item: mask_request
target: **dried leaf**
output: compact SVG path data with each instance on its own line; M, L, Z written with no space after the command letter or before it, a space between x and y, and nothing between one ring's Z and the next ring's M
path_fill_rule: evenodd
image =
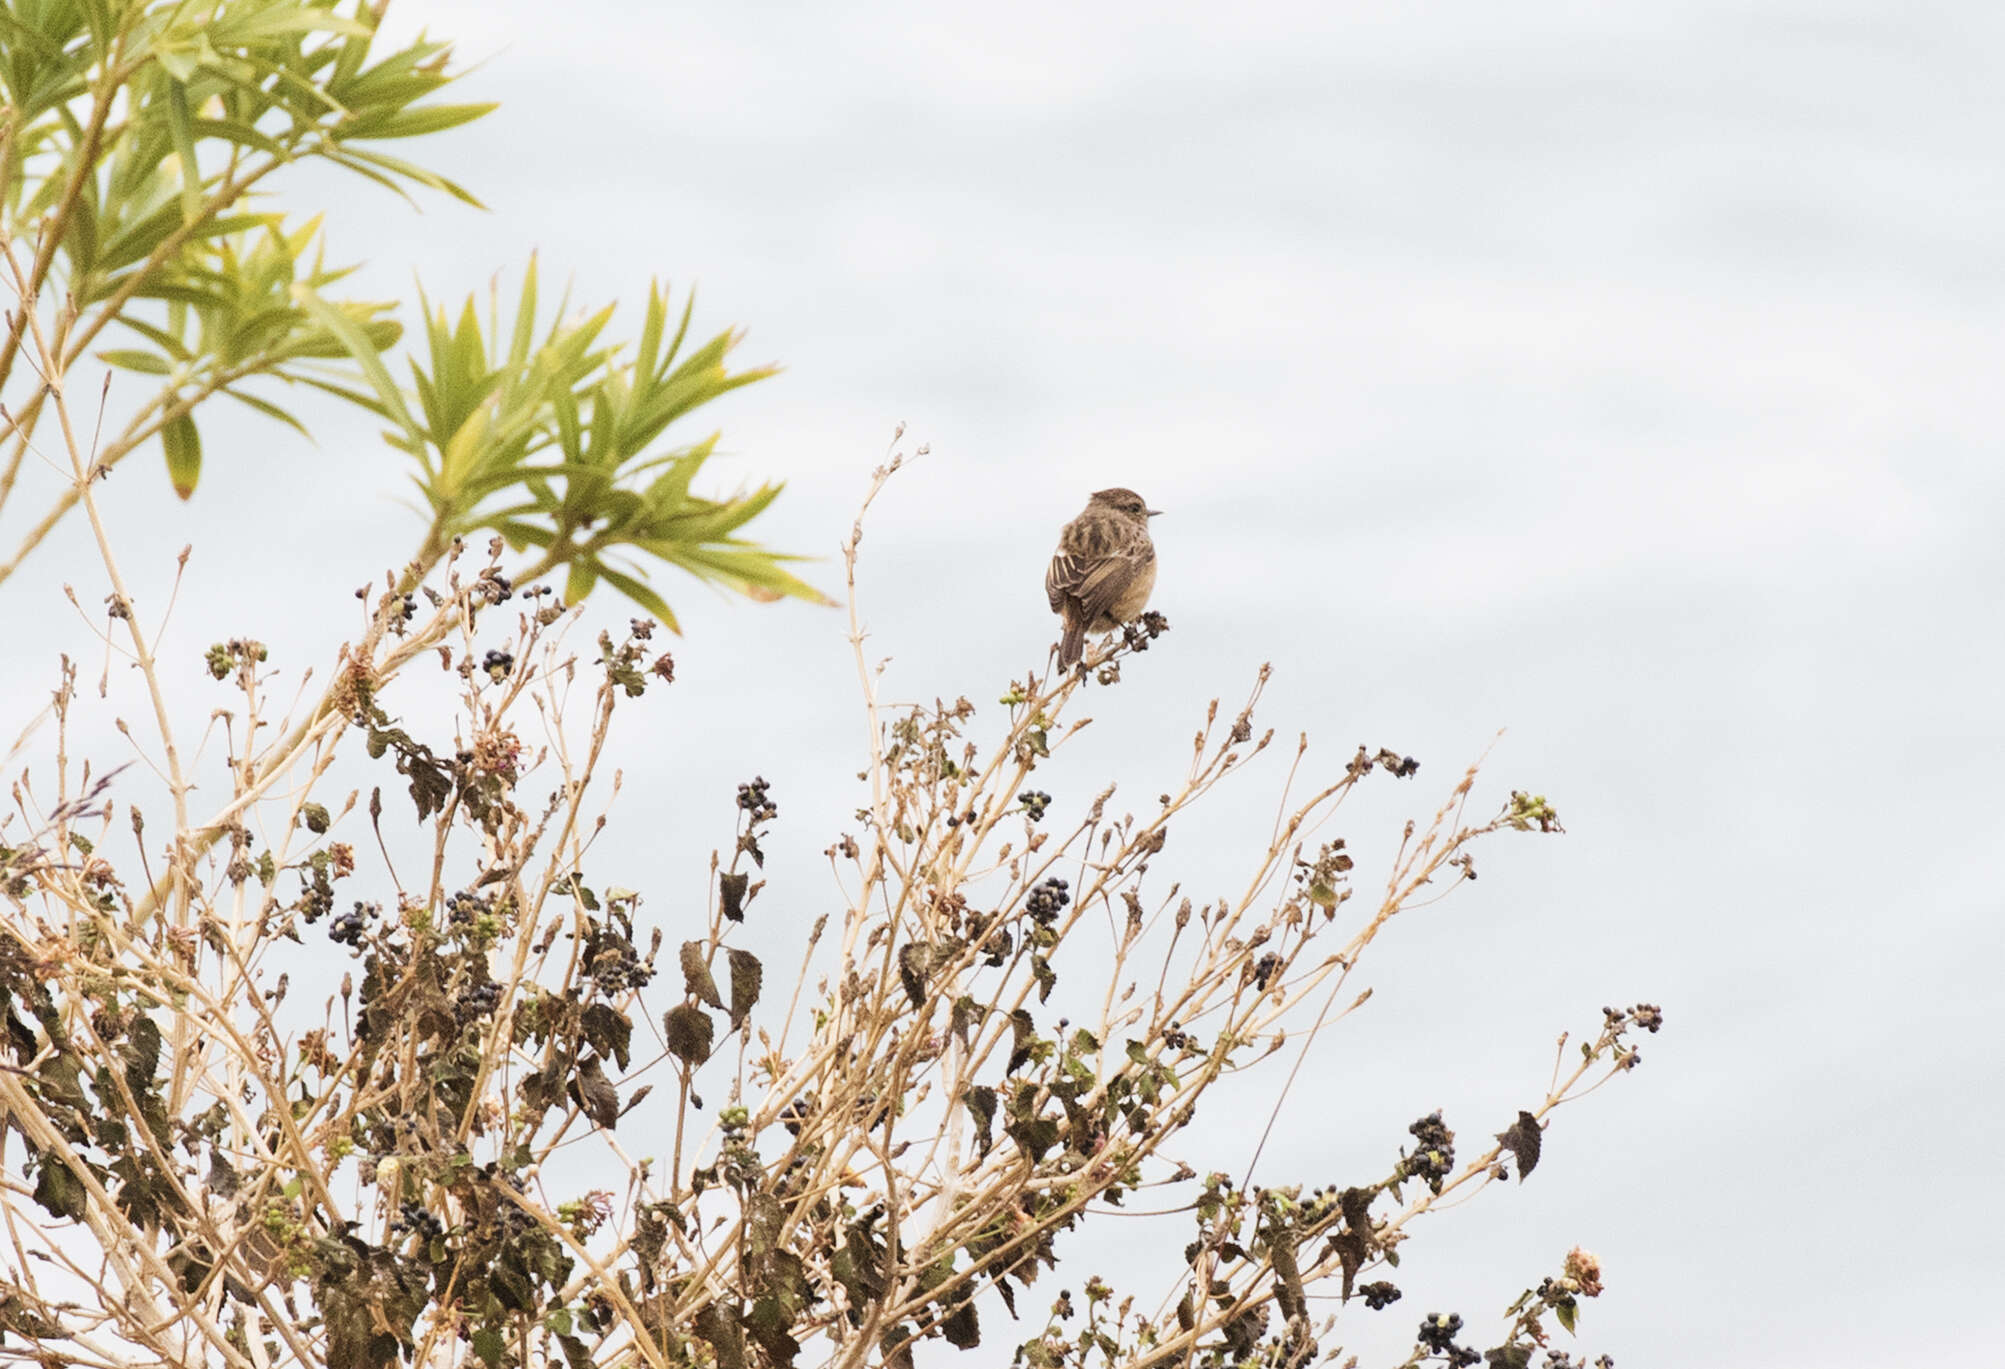
M976 1125L978 1146L981 1154L986 1156L993 1146L993 1124L997 1107L997 1095L994 1088L980 1085L968 1087L964 1094L964 1100Z
M700 1065L709 1058L714 1042L714 1024L708 1014L694 1004L685 1003L670 1010L664 1015L664 1033L669 1051L691 1065Z
M696 941L685 941L680 948L679 959L684 978L685 993L714 1008L723 1009L724 1002L706 962L703 943Z
M1275 1299L1284 1316L1292 1320L1307 1314L1303 1285L1295 1253L1293 1233L1275 1232L1268 1257L1276 1276Z
M1532 1113L1521 1110L1516 1121L1504 1131L1496 1134L1496 1140L1512 1153L1517 1162L1520 1183L1526 1178L1539 1162L1542 1140L1542 1132L1538 1121Z
M733 1309L716 1302L709 1302L697 1312L691 1324L696 1334L711 1345L719 1369L744 1369L747 1363L744 1329Z
M944 1317L941 1323L942 1333L948 1342L960 1350L975 1349L980 1343L980 1331L975 1303L971 1300L961 1303Z
M728 948L726 954L729 967L730 993L731 998L729 1012L734 1027L741 1026L760 995L763 977L762 963L751 952L736 948Z
M725 872L719 874L719 894L722 914L729 921L739 923L743 921L743 909L746 902L749 885L749 874Z
M609 1130L616 1126L620 1111L617 1089L606 1076L599 1058L595 1056L586 1059L580 1066L570 1086L570 1096L596 1125Z

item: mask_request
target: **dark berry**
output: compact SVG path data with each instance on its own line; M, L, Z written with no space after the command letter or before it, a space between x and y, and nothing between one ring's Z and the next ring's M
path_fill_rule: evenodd
M1060 913L1071 901L1067 881L1053 876L1033 887L1026 898L1026 910L1032 919L1042 925L1048 926L1055 922Z

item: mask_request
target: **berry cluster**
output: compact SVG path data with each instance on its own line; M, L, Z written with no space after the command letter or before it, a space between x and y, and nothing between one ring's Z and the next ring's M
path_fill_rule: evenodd
M380 914L380 905L356 901L351 911L337 915L329 926L328 935L336 943L359 946L369 920Z
M1442 1356L1453 1369L1461 1369L1481 1363L1483 1358L1478 1352L1456 1345L1453 1338L1462 1329L1463 1320L1459 1314L1431 1314L1420 1323L1418 1335L1419 1344L1430 1353Z
M513 669L514 658L510 652L503 650L490 650L485 653L481 668L493 682L499 683L507 679Z
M502 603L512 597L512 583L508 576L490 568L483 571L474 587L474 592L482 596L489 605Z
M1441 1112L1437 1110L1410 1125L1409 1131L1417 1140L1413 1155L1403 1155L1398 1171L1400 1178L1413 1177L1424 1180L1432 1192L1440 1194L1444 1180L1451 1174L1454 1161L1454 1133L1445 1126Z
M616 994L643 987L651 981L654 973L642 961L631 942L619 936L608 934L601 937L589 957L588 964L590 972L602 991L607 994Z
M770 799L768 792L768 782L756 775L753 781L737 786L737 806L749 814L753 823L769 821L777 817L777 807Z
M305 922L311 926L333 908L333 890L325 868L316 868L303 886L301 895L297 905Z
M1373 1310L1380 1310L1403 1297L1401 1290L1388 1281L1377 1281L1358 1285L1356 1292L1363 1298L1368 1309Z
M1055 922L1061 912L1071 901L1068 883L1064 878L1052 877L1041 882L1030 890L1026 900L1026 911L1033 920L1044 926L1049 926Z
M416 1202L406 1202L401 1205L398 1215L392 1219L389 1228L391 1234L410 1232L428 1239L444 1234L444 1226L438 1217Z
M811 1091L794 1099L781 1110L778 1119L791 1136L800 1136L806 1122L811 1115L816 1102L816 1095Z
M226 679L232 671L251 661L262 663L268 659L268 650L262 643L247 639L232 639L225 643L213 644L205 653L205 662L212 676L219 681ZM114 612L113 617L123 616Z
M459 996L457 1006L463 1018L469 1021L485 1020L493 1015L501 1000L501 986L490 979L467 984Z
M1284 961L1278 953L1271 952L1263 955L1253 967L1253 980L1258 989L1265 991L1282 968Z
M1051 801L1051 796L1043 791L1031 790L1020 793L1017 797L1019 802L1024 806L1031 821L1041 821Z
M492 911L492 900L469 889L453 893L447 900L446 907L449 924L455 928L470 927L483 915Z

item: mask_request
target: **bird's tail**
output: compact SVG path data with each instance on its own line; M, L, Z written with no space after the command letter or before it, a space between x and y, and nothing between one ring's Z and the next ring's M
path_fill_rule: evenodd
M1080 661L1083 651L1085 624L1077 614L1067 613L1064 618L1063 634L1059 648L1058 664L1061 671L1068 671Z

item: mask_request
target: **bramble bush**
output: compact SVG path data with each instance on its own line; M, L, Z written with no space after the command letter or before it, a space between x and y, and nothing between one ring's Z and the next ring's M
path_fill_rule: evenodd
M756 599L822 597L744 533L778 489L713 498L695 490L717 438L683 438L690 411L769 372L727 366L736 334L691 341L691 309L651 289L632 341L611 338L612 311L545 314L532 262L511 306L432 307L407 347L392 304L336 298L320 227L256 208L291 163L313 157L405 191L467 192L379 146L464 124L487 107L439 103L450 49L432 40L381 51L382 7L327 0L10 0L1 14L0 271L12 298L1 356L0 518L31 453L64 473L49 502L14 521L1 584L66 523L92 539L108 590L100 635L143 684L153 735L119 725L157 779L70 755L87 695L61 660L43 752L24 753L0 837L0 1200L11 1256L0 1281L0 1356L77 1365L909 1365L927 1341L1031 1366L1294 1365L1339 1358L1347 1319L1392 1314L1401 1249L1443 1201L1534 1170L1553 1109L1632 1069L1658 1008L1604 1009L1522 1111L1471 1147L1436 1113L1386 1141L1384 1166L1334 1183L1252 1186L1170 1156L1224 1078L1272 1070L1283 1128L1290 1060L1364 1000L1353 981L1388 923L1475 876L1475 848L1494 833L1558 831L1551 804L1522 791L1473 818L1474 769L1384 857L1385 885L1366 890L1329 820L1359 786L1415 783L1412 758L1362 747L1292 799L1263 848L1206 854L1244 869L1241 896L1197 901L1173 877L1167 843L1273 742L1256 724L1264 667L1242 708L1205 711L1182 785L1132 813L1106 788L1072 819L1038 785L1077 734L1080 692L1117 687L1169 625L1153 613L1090 653L1084 671L1012 680L994 705L881 706L857 615L861 513L844 547L851 635L868 723L867 799L826 850L839 908L811 923L799 963L774 970L740 942L761 901L782 798L755 776L737 790L735 842L714 856L702 918L664 926L643 893L587 874L622 750L615 716L673 683L672 612L652 574L667 565ZM375 414L422 494L414 554L363 593L364 622L309 694L275 705L271 651L249 637L168 651L138 612L95 487L106 471L156 446L182 499L197 492L207 406L227 399L303 428L277 397L307 391ZM1496 1344L1478 1353L1459 1315L1421 1318L1409 1364L1585 1365L1547 1343L1603 1285L1595 1257L1577 1248L1509 1307ZM1170 1287L1125 1288L1095 1276L1052 1298L1031 1293L1073 1233L1147 1190L1186 1266ZM175 718L162 679L203 668L229 699L211 718ZM113 415L106 368L142 378L146 396ZM221 730L224 754L205 771L187 741L192 726ZM608 585L647 614L601 630ZM347 591L302 583L297 595L334 611ZM1287 793L1315 771L1303 742ZM876 470L865 510L903 457Z

